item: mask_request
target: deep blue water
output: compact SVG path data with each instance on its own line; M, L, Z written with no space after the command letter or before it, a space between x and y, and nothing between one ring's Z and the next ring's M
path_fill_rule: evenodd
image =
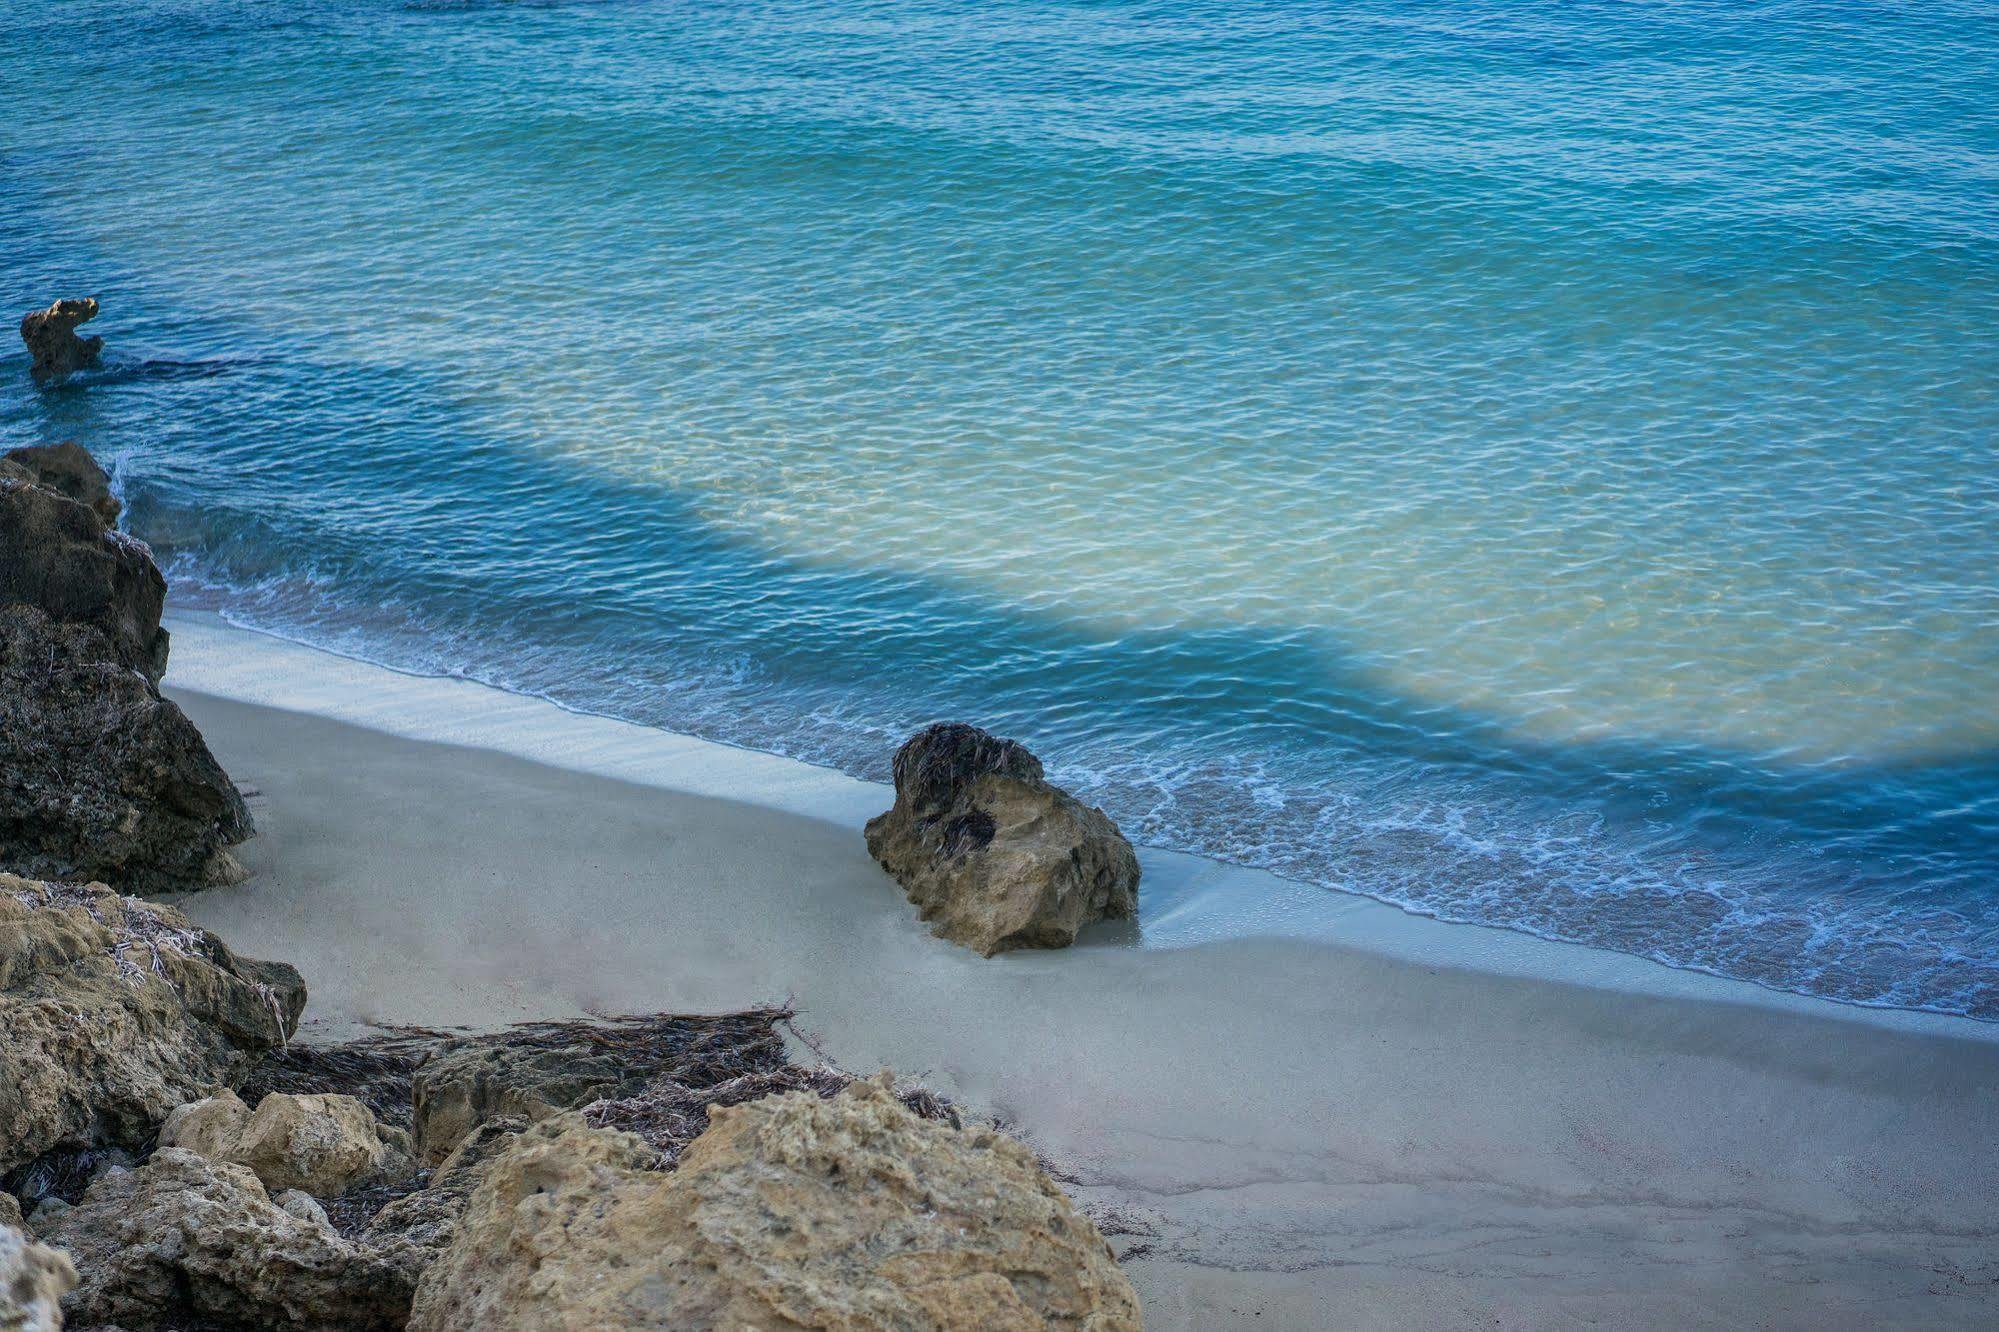
M0 11L0 62L33 96L0 124L0 295L15 309L95 293L112 359L60 389L32 385L18 347L0 361L0 441L79 439L116 462L132 528L166 560L179 597L312 642L879 776L908 729L951 716L1023 738L1134 835L1466 920L1503 924L1822 995L1999 1017L1999 13L1991 4L1240 4L71 2Z

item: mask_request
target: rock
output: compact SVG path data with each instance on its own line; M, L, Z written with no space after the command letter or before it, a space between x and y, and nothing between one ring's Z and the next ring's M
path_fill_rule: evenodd
M23 1212L20 1204L13 1194L0 1191L0 1226L10 1226L18 1227L23 1224Z
M0 873L0 1171L25 1164L55 1149L104 1145L144 1148L173 1108L240 1074L248 1061L288 1039L305 1004L305 986L290 966L236 957L218 937L195 926L175 908L118 895L101 885L51 884Z
M300 1190L319 1198L335 1198L354 1188L411 1173L406 1134L381 1127L367 1107L350 1095L269 1093L252 1112L234 1093L225 1089L216 1095L176 1108L161 1129L159 1144L191 1150L209 1160L244 1165L271 1191Z
M160 625L166 585L146 546L106 526L102 509L116 506L93 459L73 444L15 451L7 464L13 473L33 472L31 485L17 475L0 476L0 773L0 868L47 877L108 880L133 891L176 891L240 879L243 870L225 850L253 832L247 807L189 720L157 688L168 658L168 633Z
M102 632L87 626L55 623L37 607L0 607L0 769L9 779L0 785L0 868L43 877L108 880L135 891L176 891L241 880L244 871L226 849L249 836L254 828L242 798L189 719L146 676L119 663Z
M63 1325L60 1301L77 1283L77 1273L68 1255L30 1240L16 1224L0 1223L0 1332L59 1332Z
M298 1219L320 1227L331 1229L331 1222L325 1209L313 1196L301 1190L293 1189L274 1195L273 1202L282 1210Z
M343 1238L314 1218L297 1216L274 1203L254 1174L244 1167L212 1162L182 1148L162 1148L141 1168L105 1175L72 1207L36 1228L43 1240L71 1251L83 1280L64 1303L73 1324L114 1323L137 1332L208 1325L329 1332L369 1332L403 1327L412 1293L405 1274L370 1251Z
M1041 763L1023 747L972 726L954 723L934 725L906 741L894 759L895 805L866 826L870 853L898 882L936 934L986 955L1021 947L1067 947L1082 926L1103 919L1135 919L1140 871L1134 851L1110 818L1045 781Z
M156 684L165 669L169 642L160 622L167 587L146 545L109 527L96 509L41 483L25 485L16 479L0 481L0 606L33 606L60 624L89 626L102 632L119 664L140 671Z
M599 1100L632 1096L661 1077L695 1088L760 1069L778 1069L786 1063L782 1038L773 1030L773 1010L757 1010L741 1014L637 1018L611 1023L540 1024L451 1041L424 1062L412 1076L414 1138L421 1160L439 1162L482 1121L499 1116L516 1116L531 1122Z
M413 1287L425 1270L451 1245L472 1193L484 1176L485 1168L511 1145L514 1138L528 1127L526 1119L505 1117L484 1121L432 1172L426 1187L389 1202L370 1220L360 1240L405 1273Z
M6 452L4 460L20 478L90 507L107 526L115 524L123 506L111 493L109 476L88 451L73 441L53 445L20 447Z
M74 331L77 326L96 318L100 304L93 298L59 300L46 309L31 312L23 317L20 326L21 336L32 357L34 373L45 376L67 374L95 362L103 345L103 338L92 335L79 336Z
M410 1327L425 1332L476 1327L489 1332L520 1329L1069 1329L1115 1332L1140 1328L1136 1298L1105 1242L1020 1145L989 1129L961 1130L910 1114L881 1082L859 1082L830 1100L798 1092L712 1110L711 1124L671 1173L644 1169L652 1154L632 1135L589 1128L571 1114L532 1127L485 1172L451 1245L420 1281Z

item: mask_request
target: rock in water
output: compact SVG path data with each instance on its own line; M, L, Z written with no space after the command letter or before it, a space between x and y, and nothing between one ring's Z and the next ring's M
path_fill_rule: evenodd
M11 1224L0 1224L0 1332L59 1332L64 1325L59 1302L77 1283L77 1273L67 1254L34 1242Z
M123 507L111 493L109 476L87 451L72 441L53 445L20 447L5 453L4 460L18 470L19 477L91 507L106 525L114 525Z
M1133 849L1109 817L1045 781L1041 763L1026 748L968 724L934 724L905 743L894 757L895 805L866 826L870 854L895 878L936 934L987 956L1016 947L1068 947L1081 927L1097 920L1135 918L1140 870Z
M252 1058L280 1045L294 1030L305 1002L305 986L291 966L238 958L219 940L171 907L120 896L101 885L52 884L0 874L0 1171L22 1165L55 1148L109 1145L143 1148L175 1107L236 1076Z
M1104 1241L1020 1145L989 1129L958 1129L911 1114L881 1083L861 1082L829 1100L803 1091L711 1110L711 1123L670 1173L646 1169L654 1155L629 1134L591 1129L569 1114L533 1126L487 1168L451 1244L420 1282L410 1327L421 1332L668 1329L1075 1329L1079 1332L1123 1332L1141 1327L1135 1295Z
M131 1332L213 1325L306 1332L370 1332L404 1327L412 1292L407 1275L366 1248L346 1240L308 1211L301 1216L274 1203L254 1174L242 1166L214 1163L181 1148L162 1148L143 1167L106 1173L77 1202L37 1228L43 1240L69 1250L84 1278L64 1304L73 1324L112 1324Z
M249 810L191 722L156 688L167 660L168 634L160 625L166 586L146 546L104 525L103 508L116 505L89 455L71 445L51 450L17 450L0 479L0 868L47 877L108 880L130 890L173 891L233 880L242 873L226 849L251 835Z
M270 1093L251 1111L232 1091L224 1090L212 1097L175 1108L160 1132L159 1145L186 1148L208 1159L246 1166L273 1192L299 1190L318 1198L337 1198L355 1187L409 1174L414 1168L407 1149L407 1134L381 1125L363 1103L347 1095Z
M46 309L31 312L22 318L19 332L33 359L33 372L42 376L65 375L95 362L103 345L103 338L93 335L78 336L76 326L94 319L99 312L99 303L93 298L59 300Z

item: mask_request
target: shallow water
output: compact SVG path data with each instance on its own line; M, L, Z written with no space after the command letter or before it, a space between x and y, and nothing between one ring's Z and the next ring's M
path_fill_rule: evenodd
M79 438L116 462L135 530L167 560L179 597L312 642L880 776L894 743L921 721L960 716L1026 740L1141 841L1192 849L1457 919L1503 924L1842 999L1999 1016L1999 111L1999 23L1987 6L1735 5L1057 5L352 3L70 3L0 13L0 56L33 74L36 114L0 126L0 292L20 310L62 294L100 295L111 362L59 389L33 386L19 353L0 363L0 438Z

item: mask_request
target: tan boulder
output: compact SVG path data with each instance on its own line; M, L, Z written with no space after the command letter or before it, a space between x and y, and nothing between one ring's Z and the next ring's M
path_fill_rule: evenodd
M77 1285L77 1271L66 1253L33 1241L14 1224L0 1224L0 1332L58 1332L64 1326L60 1303L63 1296Z
M244 1167L208 1161L188 1150L168 1147L136 1169L111 1171L96 1180L76 1205L35 1216L41 1240L69 1250L83 1278L64 1306L73 1324L112 1324L136 1332L218 1325L312 1332L384 1332L404 1326L412 1293L407 1275L366 1248L342 1238L317 1217L297 1215L275 1204L254 1174Z
M1018 1143L988 1129L960 1129L910 1113L881 1082L862 1082L829 1099L800 1091L711 1110L711 1123L670 1173L648 1169L658 1156L630 1134L589 1128L573 1113L536 1124L486 1169L449 1247L419 1283L410 1327L420 1332L635 1329L1069 1329L1116 1332L1140 1327L1136 1298L1103 1239Z
M281 1045L296 1027L306 989L292 967L237 957L218 937L195 926L177 908L118 895L101 885L57 884L0 874L0 1172L31 1161L52 1149L100 1146L144 1147L174 1108L239 1075L252 1059Z
M46 309L29 312L21 321L20 334L32 357L32 370L37 376L65 375L95 362L103 345L103 338L92 335L79 336L74 330L77 326L96 318L100 304L93 298L58 300Z
M211 1097L176 1108L161 1130L160 1144L192 1150L206 1159L242 1165L252 1170L269 1191L301 1190L318 1198L338 1197L357 1186L409 1173L414 1168L408 1157L406 1134L379 1124L366 1106L349 1095L272 1093L263 1097L254 1112L226 1088Z
M1022 746L972 726L948 722L925 729L903 745L894 758L895 805L866 825L867 848L894 878L937 935L987 955L1023 947L1067 947L1082 926L1099 920L1136 918L1139 867L1133 848L1103 811L1083 804L1045 780L1041 762Z

